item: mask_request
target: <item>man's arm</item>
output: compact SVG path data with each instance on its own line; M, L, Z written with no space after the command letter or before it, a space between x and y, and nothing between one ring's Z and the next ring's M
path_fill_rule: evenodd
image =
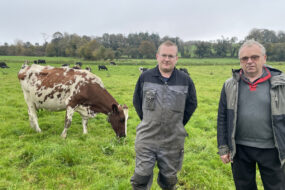
M133 104L138 115L141 120L143 119L142 104L142 86L141 77L140 77L137 82L136 85L135 90L133 96Z
M227 103L225 89L225 84L222 89L219 104L218 114L217 123L217 138L218 144L219 154L223 163L227 163L230 161L229 154L228 140L227 119Z
M184 127L189 120L197 107L197 102L196 91L195 86L192 80L190 79L189 87L188 88L188 92L186 100L183 121L183 122Z

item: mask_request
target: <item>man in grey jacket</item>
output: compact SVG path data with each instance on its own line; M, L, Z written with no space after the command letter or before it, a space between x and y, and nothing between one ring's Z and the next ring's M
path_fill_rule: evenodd
M131 179L131 183L134 190L143 190L150 189L152 182L153 170L156 162L159 169L159 172L157 181L161 188L165 190L170 190L174 189L177 182L177 172L181 169L184 152L184 139L188 135L184 127L197 107L197 103L195 87L189 75L175 68L178 59L177 52L178 54L177 46L169 40L161 44L156 55L158 66L142 73L139 78L135 88L133 99L133 103L136 110L141 121L137 127L135 147L136 153L136 165L134 174Z
M284 172L285 156L285 75L279 70L266 66L266 55L265 48L259 43L253 40L247 40L241 47L239 51L239 56L241 69L233 70L233 77L227 80L224 84L221 94L218 113L217 131L217 135L219 154L223 163L227 163L231 162L233 176L235 184L237 190L257 190L256 179L256 165L257 163L263 184L265 190L285 190L285 176Z

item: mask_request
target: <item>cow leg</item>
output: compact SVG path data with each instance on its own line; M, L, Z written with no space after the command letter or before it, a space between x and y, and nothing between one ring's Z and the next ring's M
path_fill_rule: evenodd
M33 103L29 104L28 105L28 109L29 119L31 127L35 129L37 132L41 132L41 128L40 130L38 123L37 112L35 107Z
M30 124L32 128L36 130L37 132L41 132L41 128L40 130L38 123L37 111L34 102L30 100L29 96L26 91L23 90L24 96L24 98L26 102L28 108L28 112Z
M62 138L66 138L67 134L67 131L70 126L72 121L72 117L74 113L74 109L73 108L69 106L68 108L67 106L66 113L65 124L64 129L61 135Z
M85 115L83 114L85 113L80 112L80 113L82 117L82 122L83 130L83 134L87 134L88 132L87 128L88 120L90 117L89 117ZM97 115L95 114L91 117L95 117Z
M83 105L79 106L74 110L76 111L80 114L82 118L83 134L87 134L88 133L87 128L88 120L90 117L94 117L97 115L93 113L91 114L92 111L90 111L90 108L85 106L81 106Z
M83 133L83 134L87 134L89 132L87 130L88 118L86 118L82 117Z

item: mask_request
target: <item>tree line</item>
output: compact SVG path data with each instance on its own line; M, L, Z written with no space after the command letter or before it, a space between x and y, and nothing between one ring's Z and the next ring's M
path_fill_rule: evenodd
M166 40L170 40L176 43L178 47L179 56L183 58L203 58L226 57L237 57L240 45L247 39L255 39L264 45L267 51L268 59L272 61L285 61L285 32L281 31L277 32L266 29L252 29L245 39L238 41L237 37L228 38L222 37L219 39L212 41L191 41L185 42L178 37L170 37L166 36L161 38L158 34L152 33L132 33L125 36L121 34L110 34L106 33L99 37L81 36L76 34L72 34L57 32L54 33L50 42L46 42L42 45L37 43L33 45L29 42L24 42L19 40L14 44L10 45L6 43L0 47L0 55L27 56L39 56L62 57L75 57L90 60L110 60L124 58L129 58L150 59L155 58L155 54L160 43Z

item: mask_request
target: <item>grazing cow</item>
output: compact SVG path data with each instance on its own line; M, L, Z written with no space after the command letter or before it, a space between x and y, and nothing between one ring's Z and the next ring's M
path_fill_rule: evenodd
M91 72L91 67L89 66L88 65L85 69L90 72Z
M76 65L71 68L73 69L81 69L81 67L77 65Z
M34 64L38 64L38 61L36 60L34 60Z
M51 111L55 111L66 110L65 124L64 129L61 135L65 139L67 135L67 131L70 126L74 112L78 112L82 116L83 133L87 134L87 127L88 119L94 117L98 113L103 113L107 115L113 129L118 137L122 137L126 136L127 127L128 111L127 106L120 106L117 102L108 92L104 87L103 83L99 77L85 70L76 70L68 68L57 68L49 66L32 65L30 66L24 64L18 74L18 75L24 95L25 100L27 104L30 123L33 128L38 132L42 132L38 125L37 110L44 109Z
M65 67L69 67L70 64L63 64L60 66Z
M111 63L110 61L110 65L116 65L116 63L112 61Z
M46 64L46 61L42 59L38 59L38 64Z
M180 68L179 70L184 72L185 73L189 75L189 73L187 69L185 68Z
M0 62L0 68L9 68L6 64L5 62Z
M76 65L80 67L82 67L82 63L80 62L76 62L75 66Z
M104 65L98 65L98 70L107 70L108 71L107 67Z
M140 66L139 71L142 73L148 70L148 68L145 68L141 67Z

